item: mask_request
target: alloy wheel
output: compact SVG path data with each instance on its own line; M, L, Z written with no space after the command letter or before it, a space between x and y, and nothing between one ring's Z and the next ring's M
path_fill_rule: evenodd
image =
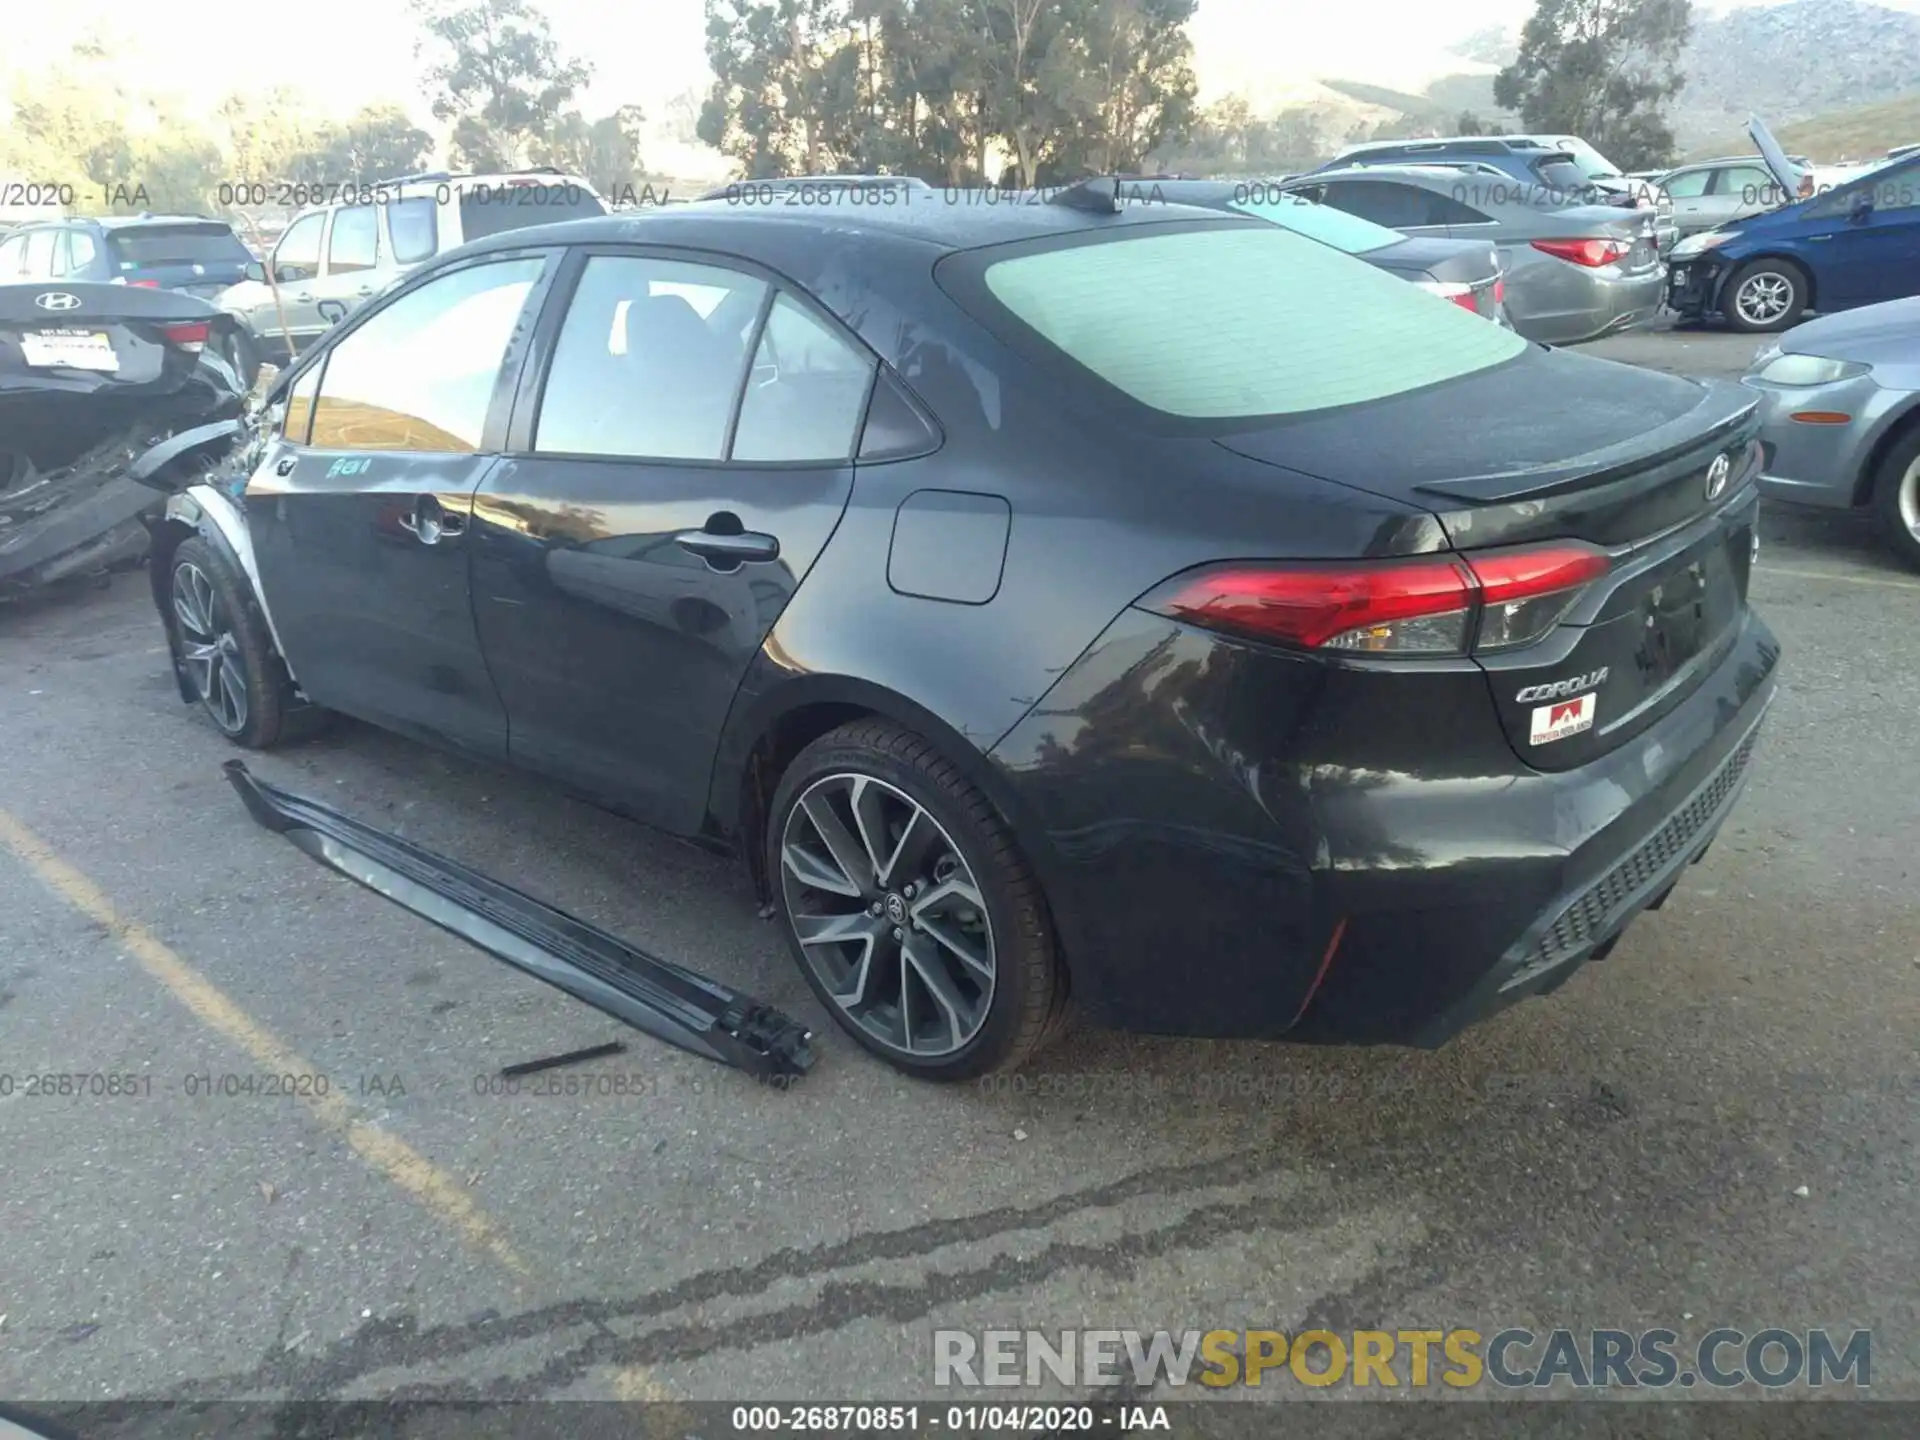
M959 1051L980 1032L993 1002L996 952L990 919L971 864L945 828L920 804L895 786L863 773L837 773L815 780L794 802L783 828L780 850L783 892L788 915L803 954L821 987L843 1013L882 1046L919 1061Z
M1751 324L1764 325L1773 323L1785 314L1792 299L1794 288L1789 278L1776 272L1760 272L1745 280L1736 292L1735 305L1742 319Z
M219 597L207 575L193 562L177 564L173 574L173 608L181 630L181 656L203 706L226 734L236 735L245 728L248 716L247 687L238 642Z
M1900 521L1915 540L1920 540L1920 456L1916 456L1897 483L1896 502Z

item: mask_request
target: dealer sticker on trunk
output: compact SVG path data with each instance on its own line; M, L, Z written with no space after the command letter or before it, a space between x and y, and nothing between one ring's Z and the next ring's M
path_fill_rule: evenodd
M1588 730L1593 726L1598 699L1593 693L1535 708L1531 711L1530 742L1535 745L1551 743Z

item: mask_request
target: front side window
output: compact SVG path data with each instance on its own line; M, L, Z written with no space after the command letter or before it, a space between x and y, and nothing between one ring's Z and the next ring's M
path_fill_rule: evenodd
M294 444L306 445L309 441L314 405L325 363L315 363L291 387L286 403L282 426L282 436Z
M988 263L983 280L992 299L1074 365L1144 406L1178 419L1224 421L1297 414L1377 400L1487 369L1524 354L1528 343L1515 334L1386 272L1281 228L1235 225L1166 234L1112 234L1090 244L1061 245Z
M374 205L346 207L336 212L328 243L328 274L343 274L374 268L377 263L378 215Z
M535 429L535 451L616 457L716 461L725 458L729 427L746 371L751 334L769 288L757 278L716 267L648 257L597 255L589 258L570 302L545 384Z
M853 454L876 366L873 358L844 339L784 293L776 298L757 348L731 454L731 460L788 463L845 461Z
M464 453L477 451L503 361L544 263L540 258L523 258L469 266L437 278L384 306L331 347L313 414L311 445L324 449Z
M311 278L318 273L321 241L326 217L325 212L317 212L297 219L285 232L274 249L272 259L277 279L283 282Z
M27 239L25 273L29 278L42 279L52 277L55 249L60 232L49 228L30 232Z

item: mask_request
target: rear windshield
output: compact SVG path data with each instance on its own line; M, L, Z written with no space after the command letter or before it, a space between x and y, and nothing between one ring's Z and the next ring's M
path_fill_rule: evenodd
M1272 196L1233 201L1234 208L1351 254L1363 254L1398 242L1405 238L1401 233L1344 211L1295 196Z
M578 182L550 183L478 183L461 189L459 201L462 239L469 241L515 229L607 214L606 204L592 190Z
M123 269L214 263L226 265L246 263L253 257L228 226L216 224L148 226L113 230L107 237L108 247Z
M1114 237L991 262L983 279L994 300L1075 363L1143 405L1181 420L1221 420L1297 414L1385 398L1489 368L1520 355L1528 346L1517 334L1323 244L1279 227L1233 226L1172 233Z

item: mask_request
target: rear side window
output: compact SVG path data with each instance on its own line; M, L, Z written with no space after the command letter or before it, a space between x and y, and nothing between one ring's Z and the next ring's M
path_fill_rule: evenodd
M328 269L330 274L350 273L375 267L377 263L378 217L375 207L368 205L343 208L336 212L328 242Z
M601 255L589 258L570 302L545 384L536 424L535 451L612 457L718 461L725 457L728 431L747 366L752 323L762 308L768 286L756 278L717 267L653 258Z
M1662 187L1672 199L1687 199L1700 197L1705 194L1710 181L1716 172L1705 170L1699 170L1676 175L1663 183ZM1721 187L1724 193L1726 188L1725 177L1739 172L1723 171L1718 173L1723 177Z
M1234 226L1167 234L1120 236L991 262L984 282L993 299L1075 364L1144 406L1179 419L1222 421L1311 412L1386 398L1489 368L1523 354L1528 344L1516 334L1372 266L1281 228Z
M398 264L407 265L418 263L434 256L438 244L436 199L430 196L416 196L396 201L387 207L388 224L394 259Z
M497 184L477 183L459 190L459 206L463 241L470 241L515 229L607 214L605 203L588 188L577 183L533 183Z
M1417 187L1385 181L1342 181L1327 184L1325 203L1379 225L1396 230L1446 224L1440 205L1445 197Z
M853 452L876 366L872 358L838 335L784 293L775 300L755 355L730 457L734 460L789 463L845 461Z
M52 229L32 231L27 237L25 273L29 278L49 278L52 273L55 249L60 232Z
M478 450L490 402L507 350L545 262L535 257L468 266L437 278L387 305L333 346L327 358L311 425L311 445L323 449L400 452L466 453Z
M1398 242L1403 238L1398 232L1359 216L1293 196L1282 196L1260 200L1250 199L1231 202L1234 208L1342 250L1349 254L1363 254Z
M99 252L92 235L85 231L74 230L68 233L69 272L74 273L82 271L91 266Z
M223 265L244 264L252 257L228 226L215 224L151 226L113 230L106 243L123 269L214 263Z

